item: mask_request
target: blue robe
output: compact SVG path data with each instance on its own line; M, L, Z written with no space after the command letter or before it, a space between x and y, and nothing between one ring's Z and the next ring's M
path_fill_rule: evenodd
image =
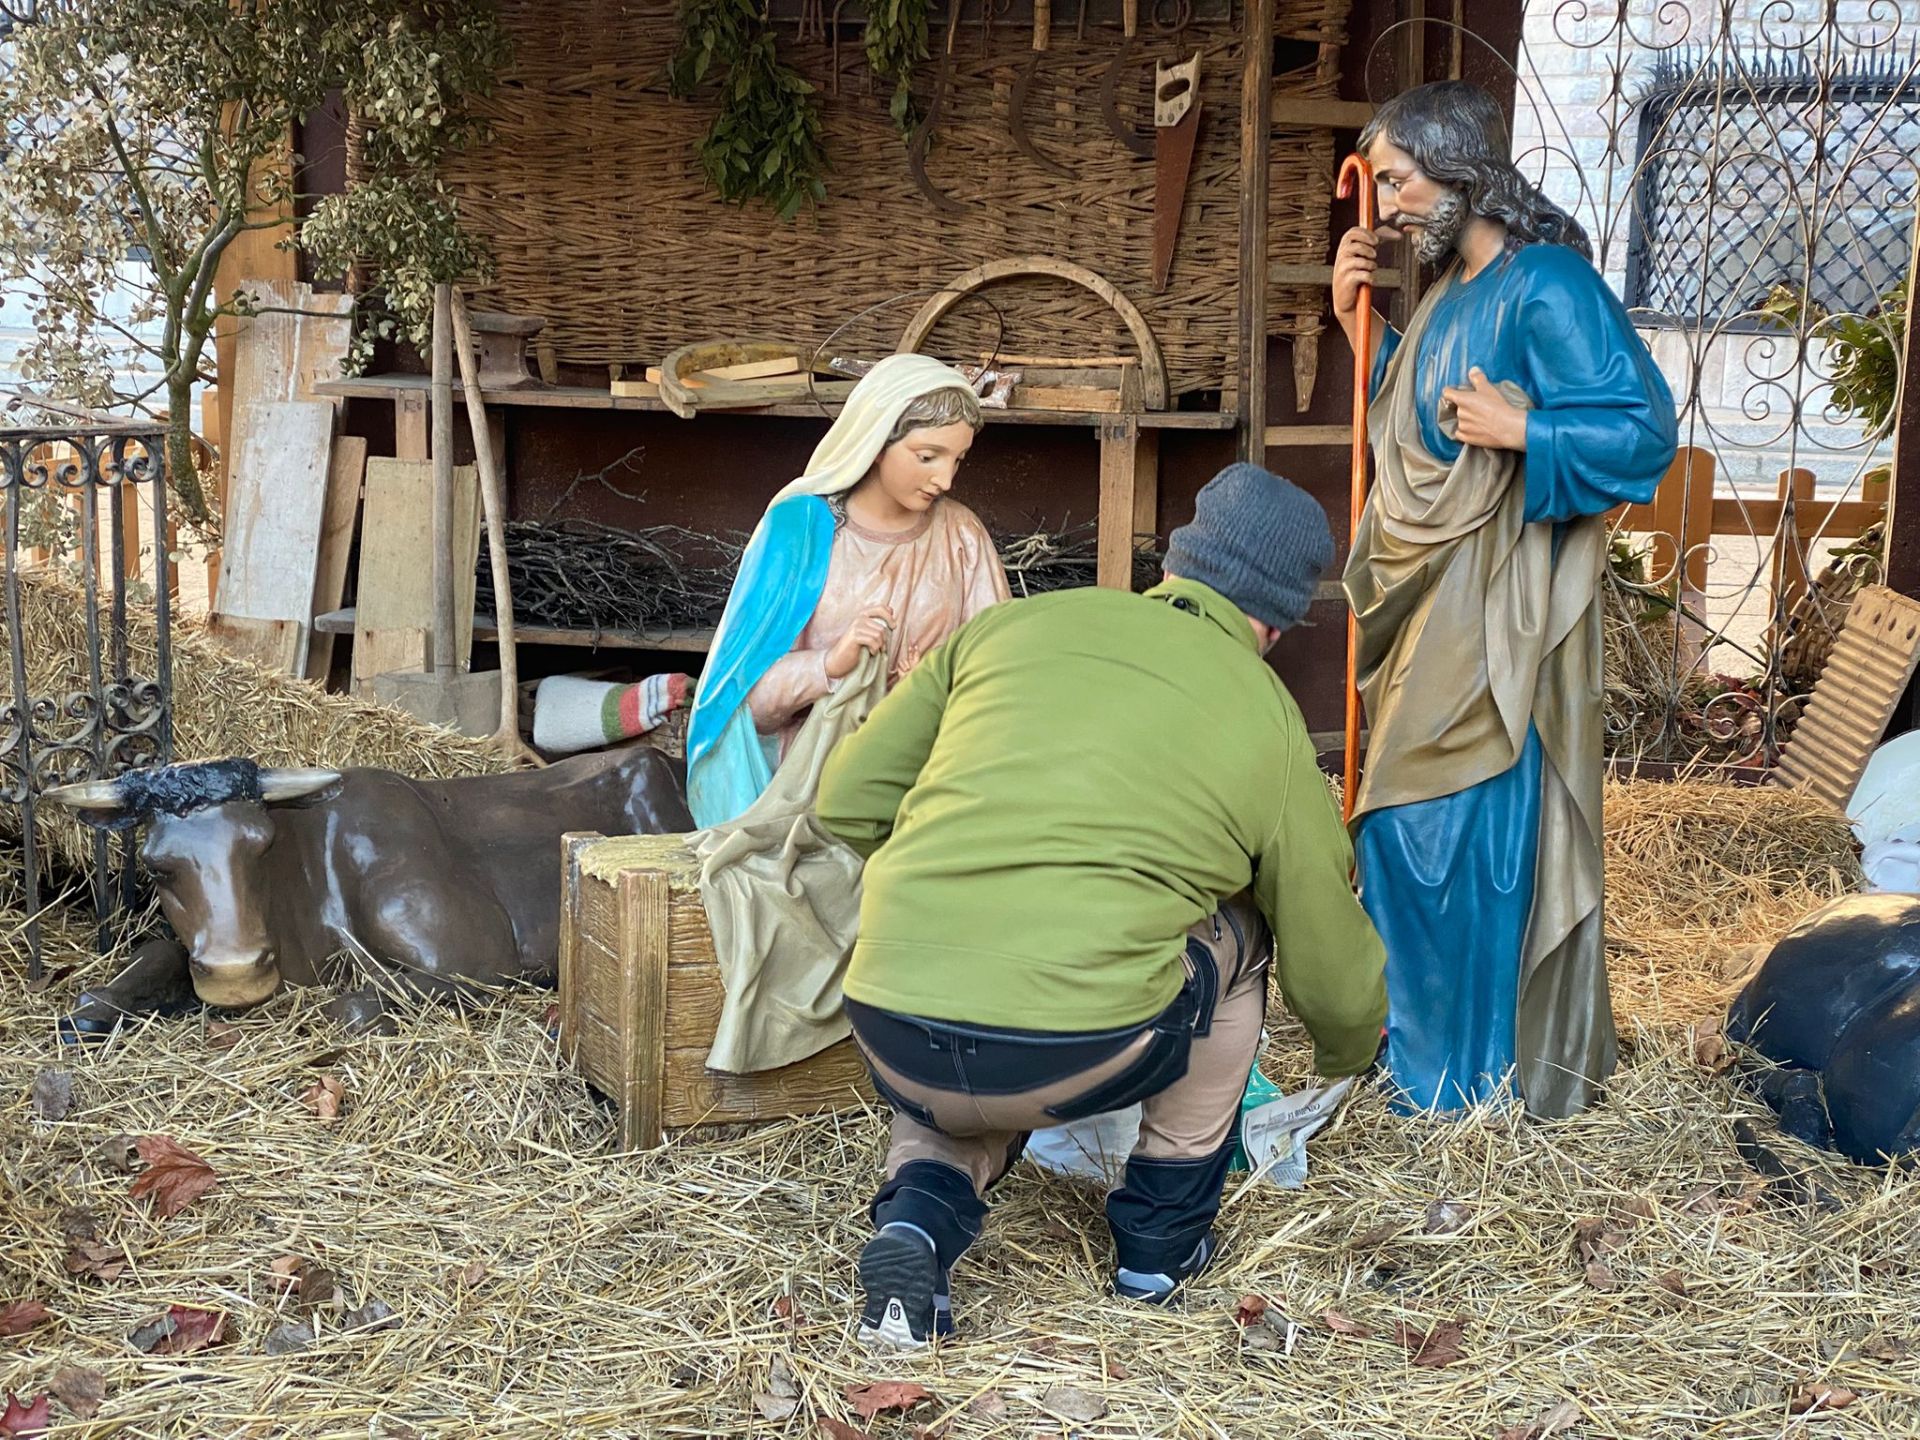
M778 758L756 728L746 697L772 664L791 651L819 602L828 576L835 530L833 514L825 499L803 493L770 507L745 551L697 690L688 731L688 802L697 826L704 829L738 818L767 787Z
M1387 949L1389 1066L1406 1108L1455 1109L1500 1094L1515 1064L1515 1019L1523 950L1533 901L1540 814L1542 747L1532 728L1518 760L1506 773L1457 793L1366 813L1355 824L1360 896ZM1589 262L1567 247L1536 243L1502 256L1469 281L1456 279L1437 296L1413 364L1421 438L1434 457L1451 462L1461 448L1439 428L1440 390L1468 383L1468 370L1477 365L1493 383L1513 381L1529 396L1525 460L1525 521L1555 524L1649 500L1676 452L1677 424L1671 393L1620 303ZM1401 339L1391 328L1383 337L1372 380L1375 394Z

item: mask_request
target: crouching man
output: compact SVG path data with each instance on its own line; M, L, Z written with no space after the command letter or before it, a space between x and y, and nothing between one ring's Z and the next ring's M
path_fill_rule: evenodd
M1385 1008L1382 945L1350 888L1351 852L1296 705L1261 656L1305 612L1334 548L1321 507L1289 482L1249 465L1233 465L1200 490L1192 523L1173 533L1164 582L1142 596L1084 588L988 609L918 665L828 761L816 807L821 823L867 858L860 932L844 985L854 1036L893 1115L885 1182L871 1208L876 1232L861 1254L863 1341L912 1349L951 1329L947 1274L983 1227L986 1191L1011 1168L1031 1130L1144 1101L1139 1143L1107 1205L1119 1295L1159 1304L1208 1262L1244 1085L1259 1042L1271 954L1284 999L1314 1037L1318 1069L1329 1078L1363 1071L1376 1055ZM1222 904L1250 889L1253 904Z

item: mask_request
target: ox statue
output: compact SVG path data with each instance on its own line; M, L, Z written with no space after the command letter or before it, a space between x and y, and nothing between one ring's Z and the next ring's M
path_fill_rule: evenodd
M44 798L73 808L91 823L116 828L146 825L141 854L156 883L164 916L183 946L150 943L122 976L84 996L62 1029L71 1039L106 1032L125 1014L176 1008L188 990L215 1007L242 1008L262 1002L284 983L309 986L327 980L330 960L346 951L371 967L370 984L333 1002L332 1013L358 1026L379 1021L384 997L396 989L452 997L508 982L555 984L562 884L560 841L564 832L671 833L693 829L680 765L652 747L639 746L567 759L541 770L423 782L382 770L267 769L242 759L175 765L51 789Z

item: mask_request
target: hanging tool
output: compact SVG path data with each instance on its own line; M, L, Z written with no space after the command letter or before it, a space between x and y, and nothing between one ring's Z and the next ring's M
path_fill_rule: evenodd
M1123 0L1123 41L1104 73L1101 88L1101 112L1110 130L1123 146L1140 158L1154 158L1155 142L1152 135L1140 131L1120 115L1117 104L1117 88L1121 72L1127 67L1138 28L1139 0Z
M927 112L911 137L908 148L908 166L917 188L936 210L949 215L964 214L966 208L937 188L928 175L925 162L927 153L951 79L952 57L964 0L953 0L944 48L941 55ZM983 0L989 7L993 0Z
M1039 151L1026 130L1025 109L1028 97L1050 43L1051 15L1051 0L1034 0L1034 17L1032 55L1015 80L1010 95L1009 131L1016 150L1042 169L1064 178L1072 178L1072 171ZM1083 17L1086 0L1080 0Z
M1154 293L1166 292L1200 120L1199 75L1202 52L1196 51L1187 62L1156 64L1155 99L1155 158L1156 168L1152 276Z
M1356 301L1357 339L1354 350L1349 554L1361 523L1367 493L1368 391L1372 367L1373 296L1371 283L1360 285ZM1357 681L1358 618L1349 611L1347 627L1345 738L1343 776L1343 819L1351 821L1357 796L1359 773L1360 698ZM1342 199L1358 194L1358 224L1372 232L1377 224L1375 183L1372 168L1366 159L1357 153L1348 155L1339 172L1336 193Z

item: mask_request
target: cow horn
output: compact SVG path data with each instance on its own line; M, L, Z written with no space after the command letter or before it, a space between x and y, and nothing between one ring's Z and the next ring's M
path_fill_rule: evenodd
M263 803L281 803L308 797L340 782L343 777L338 770L314 768L296 769L264 768L258 773Z
M124 796L117 781L108 779L97 779L63 784L43 791L40 800L78 810L93 811L108 811L124 809Z

